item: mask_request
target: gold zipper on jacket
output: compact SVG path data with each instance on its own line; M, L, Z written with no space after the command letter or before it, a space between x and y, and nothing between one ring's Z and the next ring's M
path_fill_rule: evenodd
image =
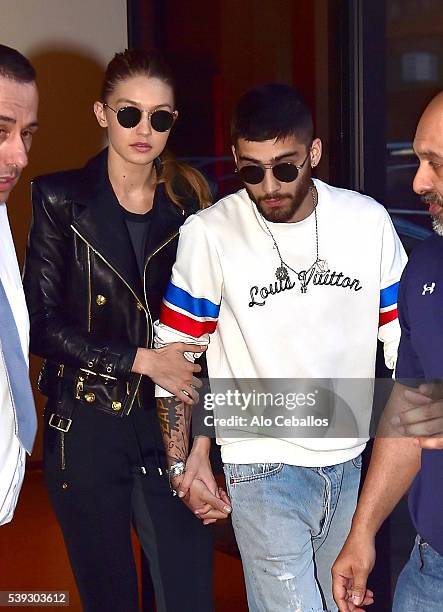
M151 259L163 248L170 242L178 235L178 230L170 236L153 251L147 258L144 266L143 277L143 284L144 298L147 306L148 304L146 285L146 275L147 267ZM141 407L140 397L139 390L140 380L137 386L137 398L139 407ZM148 307L147 313L148 312L150 324L151 324L150 329L154 329L152 318ZM153 344L153 338L151 335L148 348L152 348Z
M91 308L92 300L92 288L91 271L91 267L90 248L87 244L87 254L88 276L88 332L91 332L92 312Z
M146 283L146 275L147 267L149 263L153 257L179 234L179 231L176 231L172 234L151 253L149 255L146 260L144 268L143 279L143 284L144 296L146 304L148 304L147 296ZM151 324L151 328L153 329L153 324L151 316L148 309L149 316ZM152 347L152 337L151 339L151 349Z
M66 465L65 444L65 434L64 432L60 432L60 436L61 456L61 470L65 470L66 469Z
M71 229L78 235L97 256L101 258L104 263L118 276L130 291L133 295L135 299L139 302L139 300L134 290L130 286L127 282L107 260L93 247L75 227L71 225ZM146 347L150 346L149 345L150 337L149 330L149 321L152 321L149 310L142 305L145 313L147 325L147 334ZM140 374L137 382L135 391L131 399L130 404L128 411L128 415L130 412L141 381L142 375Z
M118 276L127 287L133 295L138 302L140 302L136 293L127 282L111 264L105 259L103 255L96 250L84 237L71 223L71 228L85 243L90 249L93 252L104 261L109 268ZM147 311L143 304L142 305L146 313Z
M149 255L145 263L143 278L143 288L146 307L142 304L145 313L147 325L147 331L146 348L152 348L152 340L149 330L153 328L153 324L151 314L148 306L146 286L146 270L150 261L155 255L178 235L180 231L176 231L170 236ZM117 271L84 237L71 223L71 229L83 240L90 250L92 250L123 282L134 296L138 303L139 301L137 295L127 282ZM140 373L136 386L128 411L128 415L131 412L134 400L138 392L143 374L142 376Z

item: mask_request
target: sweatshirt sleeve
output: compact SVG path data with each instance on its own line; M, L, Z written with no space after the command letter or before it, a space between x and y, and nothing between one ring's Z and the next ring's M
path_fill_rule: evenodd
M171 279L165 292L160 313L160 318L155 324L155 347L159 348L175 342L182 342L207 346L210 340L210 335L216 331L221 302L223 279L219 257L213 240L209 238L205 225L199 215L192 215L181 228L176 260L173 267ZM159 397L171 394L156 386L156 396ZM186 354L186 358L193 359L194 354Z
M392 371L395 367L401 332L398 317L397 301L400 279L407 260L406 254L388 213L386 214L383 231L380 279L380 310L378 339L383 342L385 363Z

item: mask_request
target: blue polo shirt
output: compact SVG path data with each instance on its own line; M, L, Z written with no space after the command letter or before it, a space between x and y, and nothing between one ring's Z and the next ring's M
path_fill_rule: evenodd
M427 239L414 250L402 276L398 300L399 316L402 332L396 371L396 378L405 384L412 384L405 379L415 379L418 383L438 379L443 381L443 237L436 235ZM414 481L409 494L409 507L413 522L418 534L443 556L443 450L423 450L421 468Z

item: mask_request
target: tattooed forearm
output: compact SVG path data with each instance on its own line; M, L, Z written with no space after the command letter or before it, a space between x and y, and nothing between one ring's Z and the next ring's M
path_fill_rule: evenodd
M181 461L186 461L188 455L189 443L189 436L191 413L191 407L173 397L166 398L157 398L157 411L165 449L168 465Z
M182 403L171 397L171 398L157 399L157 412L160 422L160 426L163 436L171 437L173 431L177 432L179 429L179 420L182 415L181 412Z

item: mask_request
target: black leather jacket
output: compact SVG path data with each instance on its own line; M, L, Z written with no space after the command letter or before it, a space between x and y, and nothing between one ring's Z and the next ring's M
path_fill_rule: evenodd
M28 244L24 274L24 287L31 320L31 351L45 359L39 379L39 390L57 401L70 398L91 404L109 413L120 417L129 413L135 401L153 403L152 381L130 371L138 347L152 347L153 323L158 317L161 300L175 260L178 231L187 216L198 210L198 203L189 192L183 201L183 211L169 200L161 183L156 189L145 258L144 278L141 277L121 208L110 184L107 171L107 150L103 150L83 168L39 177L32 182L33 217Z

